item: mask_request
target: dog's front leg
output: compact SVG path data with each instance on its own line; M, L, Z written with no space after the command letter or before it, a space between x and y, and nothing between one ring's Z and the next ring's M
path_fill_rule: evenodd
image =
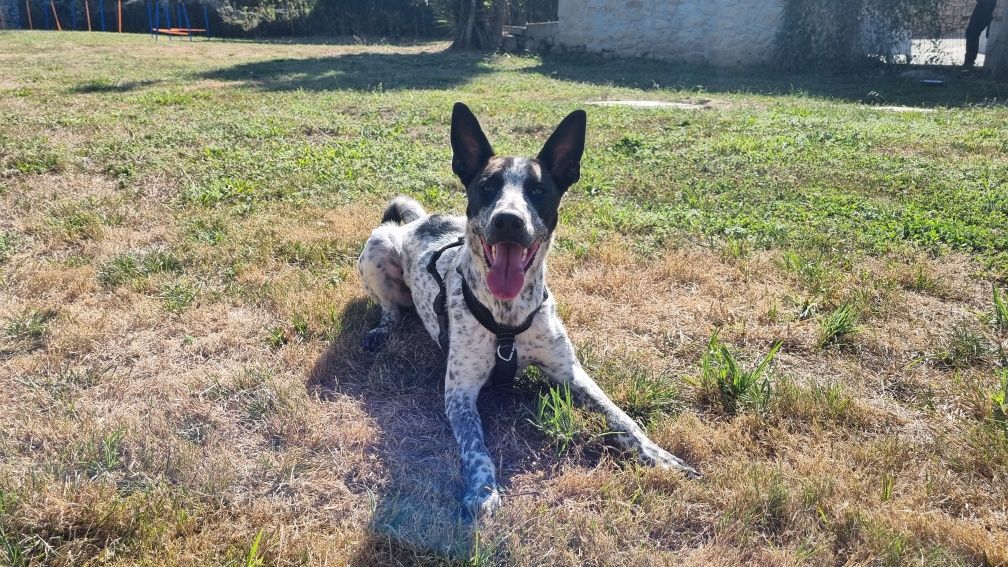
M459 446L461 455L462 503L472 518L478 518L492 513L501 503L495 480L495 467L485 444L481 423L476 404L479 391L487 379L489 368L471 360L467 361L455 360L450 355L445 383L445 409L452 429Z
M561 385L566 384L570 389L573 400L580 405L599 412L606 418L607 425L613 433L612 438L618 445L635 452L642 463L681 471L691 478L699 478L700 474L679 458L664 450L651 440L636 422L617 406L584 370L576 357L574 348L562 326L558 321L554 321L549 339L543 342L543 347L538 348L540 356L536 357L541 368L553 381Z

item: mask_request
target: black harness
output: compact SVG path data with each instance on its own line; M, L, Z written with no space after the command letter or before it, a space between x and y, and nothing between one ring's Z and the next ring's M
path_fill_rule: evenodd
M494 318L490 310L475 297L468 285L460 267L456 271L461 277L463 297L467 307L480 324L496 336L495 363L491 378L492 383L498 385L513 381L517 373L518 359L515 342L516 336L530 328L534 319L549 296L548 291L544 288L542 303L519 325L515 327L499 324ZM446 284L437 269L437 262L446 250L463 244L464 238L460 237L457 241L444 246L433 254L426 268L438 285L439 292L434 301L434 308L439 326L438 341L443 351L447 353L449 345L448 317L446 302Z

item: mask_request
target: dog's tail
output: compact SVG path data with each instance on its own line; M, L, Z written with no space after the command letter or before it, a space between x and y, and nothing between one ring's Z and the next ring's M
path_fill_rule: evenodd
M401 224L408 224L414 221L428 216L427 213L417 201L409 197L401 195L394 198L389 204L385 210L381 220L383 224L389 222Z

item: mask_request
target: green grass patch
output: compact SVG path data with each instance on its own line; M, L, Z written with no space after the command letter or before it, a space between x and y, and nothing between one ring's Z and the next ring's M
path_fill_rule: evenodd
M48 310L26 310L22 314L9 317L6 322L5 329L5 336L10 339L27 341L37 345L42 341L49 324L57 315L56 311Z
M266 344L273 348L280 348L289 342L286 331L283 327L275 326L266 329Z
M191 240L198 243L215 246L221 243L227 235L227 224L222 220L217 218L209 219L197 218L189 223L186 227L186 236Z
M842 304L821 319L819 332L817 340L817 348L823 348L836 344L844 344L857 330L858 326L859 312L852 302Z
M0 231L0 264L4 264L17 248L17 236L14 232Z
M762 411L768 407L773 393L773 388L769 378L770 367L783 344L779 341L773 344L765 356L751 368L747 369L739 362L734 354L721 342L716 331L709 340L706 351L701 359L699 376L694 382L699 388L702 400L710 402L716 400L727 414L734 414L746 409Z
M121 286L141 279L152 274L161 273L181 273L183 264L171 253L164 250L153 250L146 252L129 252L118 255L99 267L97 275L98 280L103 286L111 288Z
M198 293L198 288L191 282L184 280L174 282L170 282L162 286L159 291L159 296L163 303L164 308L167 312L176 314L182 312L190 306L196 298Z
M1002 429L1006 436L1008 436L1008 369L1001 369L998 373L998 381L996 387L990 396L992 411L991 411L993 422Z
M210 100L210 96L208 92L198 91L160 90L162 91L154 91L141 94L138 99L141 104L149 108L164 107L184 107L191 106L204 101Z
M1008 302L1005 298L1004 293L999 290L996 284L992 284L992 298L994 315L993 322L996 328L1003 332L1008 330Z
M50 149L40 145L35 145L23 149L7 160L12 171L19 174L36 174L57 173L65 170L67 163L67 157L63 152Z
M536 403L528 420L534 428L547 438L554 449L555 455L559 457L565 454L577 443L583 442L589 443L608 434L607 432L597 433L593 432L597 429L591 421L582 416L574 404L570 388L567 384L550 387L536 395Z

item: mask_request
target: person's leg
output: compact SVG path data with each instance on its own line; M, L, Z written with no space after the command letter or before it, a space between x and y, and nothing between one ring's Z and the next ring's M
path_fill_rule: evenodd
M991 23L996 2L992 0L979 0L972 13L965 32L966 40L966 51L964 67L973 67L979 50L979 43L980 37L983 32Z
M972 26L967 28L966 33L966 52L963 67L970 68L974 66L979 50L979 43L981 32L983 30L974 30Z

